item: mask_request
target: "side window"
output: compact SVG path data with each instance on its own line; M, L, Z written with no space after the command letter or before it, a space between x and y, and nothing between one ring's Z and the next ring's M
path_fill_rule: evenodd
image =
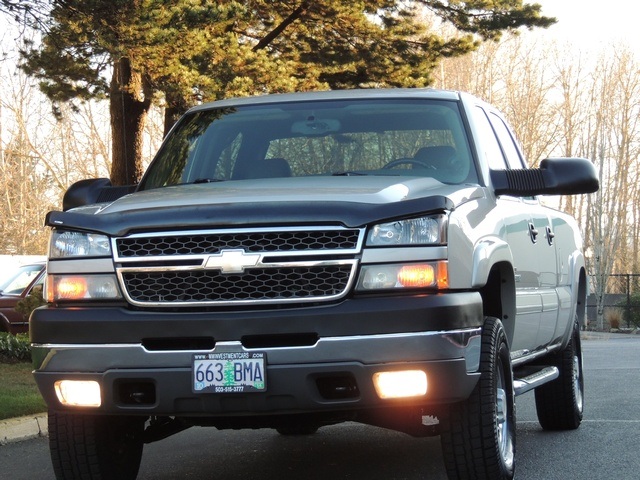
M512 134L505 124L503 120L495 114L491 113L490 120L494 128L507 159L507 162L510 168L515 169L520 169L525 168L523 161L518 149L515 144Z
M473 110L475 122L480 137L476 142L481 150L483 150L480 154L484 153L491 169L499 170L503 170L507 168L503 154L493 129L484 111L481 107L477 107Z

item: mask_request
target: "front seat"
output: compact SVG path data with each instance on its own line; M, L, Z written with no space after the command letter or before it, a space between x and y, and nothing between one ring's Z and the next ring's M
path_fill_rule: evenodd
M253 164L250 167L242 178L249 179L268 178L291 177L291 168L287 160L279 157L274 158L267 158Z
M437 170L442 168L446 169L452 167L452 161L456 155L455 147L443 145L441 146L434 146L422 147L415 153L414 158L429 167Z
M447 183L454 183L459 180L458 166L454 160L456 159L456 151L454 147L446 145L440 145L438 146L429 146L418 149L413 158L418 161L427 169L428 175L440 181Z

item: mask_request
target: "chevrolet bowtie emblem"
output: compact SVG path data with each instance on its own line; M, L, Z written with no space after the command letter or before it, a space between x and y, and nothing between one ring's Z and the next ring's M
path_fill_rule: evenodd
M261 258L261 254L246 253L243 249L237 249L235 250L223 250L218 254L209 256L205 264L205 268L212 269L219 269L223 273L240 273L244 272L245 268L255 266Z

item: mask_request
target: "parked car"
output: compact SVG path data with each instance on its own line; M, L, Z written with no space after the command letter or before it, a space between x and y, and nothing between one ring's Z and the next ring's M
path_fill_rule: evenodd
M16 310L16 305L33 292L34 288L38 286L42 287L44 281L46 264L45 262L38 262L36 263L21 265L16 268L1 280L0 287L0 332L8 332L14 334L28 332L29 328L28 318Z

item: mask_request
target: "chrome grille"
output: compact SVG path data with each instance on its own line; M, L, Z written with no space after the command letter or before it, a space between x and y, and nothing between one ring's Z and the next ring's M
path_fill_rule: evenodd
M133 305L161 307L307 302L329 301L345 296L353 283L364 236L364 229L354 229L314 227L280 229L260 229L173 232L138 234L113 240L118 277L126 297Z

